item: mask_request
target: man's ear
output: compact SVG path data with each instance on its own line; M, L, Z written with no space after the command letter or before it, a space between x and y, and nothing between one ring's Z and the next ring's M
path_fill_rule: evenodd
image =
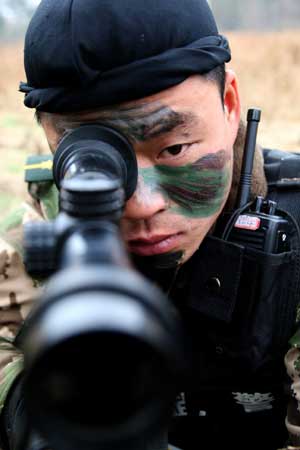
M54 153L57 147L59 140L60 137L57 131L57 127L55 126L55 122L54 115L49 113L40 113L39 116L39 122L44 132L50 148L51 152Z
M231 69L226 69L225 77L224 102L224 107L225 115L229 125L229 130L232 135L233 143L235 139L238 131L240 121L241 113L241 108L239 92L237 80L235 73Z

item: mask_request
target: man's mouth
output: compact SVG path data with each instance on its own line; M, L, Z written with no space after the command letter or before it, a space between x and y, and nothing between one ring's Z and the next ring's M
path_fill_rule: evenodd
M152 236L145 238L139 238L132 240L128 240L128 247L130 252L142 256L149 256L156 255L169 252L173 250L177 247L182 236L182 232L170 235L160 235Z

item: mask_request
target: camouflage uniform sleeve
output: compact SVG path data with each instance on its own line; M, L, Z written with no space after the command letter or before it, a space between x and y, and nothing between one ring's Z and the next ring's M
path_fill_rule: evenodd
M25 204L0 223L0 412L2 409L8 392L13 382L22 369L22 354L14 345L14 338L17 332L31 308L32 303L38 294L39 290L37 285L26 273L22 259L22 227L25 222L33 220L42 220L42 217L29 205Z
M290 398L287 411L286 424L289 433L291 449L300 449L300 329L290 341L291 347L285 357L285 363L288 375L291 381L290 388Z
M40 293L41 287L27 275L23 262L23 225L28 222L54 219L58 213L58 192L53 181L52 166L52 155L35 155L28 158L25 167L25 181L28 185L29 196L26 202L0 221L0 413L3 407L9 390L18 374L23 370L23 358L21 353L14 345L14 339L19 329L30 310L33 302Z

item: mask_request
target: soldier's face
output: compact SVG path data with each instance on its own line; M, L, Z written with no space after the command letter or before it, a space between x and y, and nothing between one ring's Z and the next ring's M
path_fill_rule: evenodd
M101 123L109 125L121 131L131 141L137 156L139 172L137 189L126 205L121 224L124 238L130 252L140 256L163 256L169 254L177 255L181 263L186 261L196 250L213 225L225 204L231 186L233 147L240 119L240 106L235 77L232 72L227 72L224 100L223 104L216 83L197 76L191 77L179 85L152 96L116 107L68 116L60 116L60 131L71 129L83 123ZM58 127L54 128L47 119L42 122L51 147L55 149L59 136Z

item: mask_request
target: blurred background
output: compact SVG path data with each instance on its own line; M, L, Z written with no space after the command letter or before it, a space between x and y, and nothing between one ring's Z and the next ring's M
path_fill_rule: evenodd
M210 0L209 2L217 18L220 31L229 37L232 50L232 61L229 65L238 75L244 116L249 107L257 107L262 109L262 119L259 129L258 139L263 146L295 151L300 151L300 0L253 0L249 1L235 0ZM27 155L39 153L48 153L46 141L34 118L34 112L23 107L23 94L18 93L19 82L25 79L23 68L23 41L26 28L39 0L0 0L0 162L0 217L6 214L24 198L26 189L23 179L24 165Z

